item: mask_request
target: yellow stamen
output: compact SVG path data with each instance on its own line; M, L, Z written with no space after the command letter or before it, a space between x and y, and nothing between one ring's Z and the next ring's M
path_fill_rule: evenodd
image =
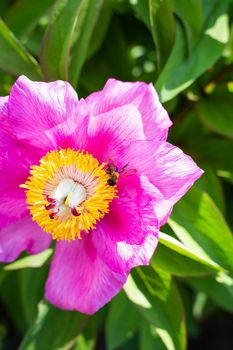
M60 240L73 240L81 237L82 232L88 233L91 229L95 228L96 223L109 212L109 205L116 196L117 191L116 186L109 186L107 183L109 176L104 169L105 163L100 164L92 155L82 151L75 151L72 149L60 149L62 150L48 152L45 156L41 158L39 166L31 166L30 175L25 184L19 185L26 190L27 203L33 220L55 239ZM72 208L69 207L70 199L74 194L73 190L66 193L64 199L62 197L62 189L59 193L59 198L56 191L63 180L65 184L62 188L69 188L69 183L82 188L82 197L85 192L87 198L80 197L82 202L77 202L76 206ZM76 186L76 192L74 201L79 199L79 190Z

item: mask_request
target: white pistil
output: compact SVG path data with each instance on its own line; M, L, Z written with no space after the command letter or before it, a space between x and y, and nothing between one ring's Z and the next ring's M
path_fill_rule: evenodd
M87 196L86 190L84 186L68 178L64 178L66 179L61 180L58 185L53 194L52 195L55 200L59 203L59 207L63 207L65 205L71 208L75 208L79 205L84 201L86 200Z

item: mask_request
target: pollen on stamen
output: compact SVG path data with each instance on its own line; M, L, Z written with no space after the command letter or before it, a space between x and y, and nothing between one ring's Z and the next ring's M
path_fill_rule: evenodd
M25 184L19 185L26 190L27 203L33 220L47 232L51 234L53 239L70 241L77 239L81 239L83 234L95 228L96 223L104 217L109 211L109 205L114 198L117 198L117 186L108 186L109 175L105 171L105 163L100 164L92 155L84 151L75 151L72 149L61 149L58 151L52 151L47 153L40 161L40 165L31 167L30 175Z

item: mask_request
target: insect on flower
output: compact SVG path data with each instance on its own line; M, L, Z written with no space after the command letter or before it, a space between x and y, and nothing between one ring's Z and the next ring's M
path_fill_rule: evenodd
M45 288L45 296L48 301L63 309L80 311L91 315L108 302L120 291L133 267L148 264L157 246L159 228L167 221L173 206L202 174L202 170L186 155L180 149L166 142L167 135L171 122L167 113L160 103L153 86L142 82L128 83L110 79L101 91L93 93L85 99L78 100L76 93L67 82L57 81L48 83L31 81L24 76L20 76L12 87L9 97L0 97L0 192L0 262L12 262L25 250L31 254L36 254L48 248L53 240L57 241Z
M107 181L108 185L113 186L115 186L119 177L120 174L125 170L128 165L129 164L124 165L120 171L118 169L116 165L112 162L110 163L108 163L107 166L106 173L109 174L109 179Z

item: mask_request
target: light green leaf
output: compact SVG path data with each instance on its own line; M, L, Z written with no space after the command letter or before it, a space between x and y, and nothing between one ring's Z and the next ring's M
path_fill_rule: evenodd
M9 264L4 267L5 270L14 270L27 268L31 267L35 268L40 267L45 263L52 254L53 250L52 249L48 249L38 254L25 257L20 259L15 262Z
M207 17L204 27L204 33L196 45L187 57L186 54L186 44L185 35L181 28L180 24L177 22L176 42L174 46L173 50L167 63L159 77L156 83L156 87L159 92L163 102L170 100L187 87L192 84L193 81L215 63L220 57L228 40L229 34L228 21L228 17L227 13L229 2L228 0L224 0L220 2L217 0L211 2L211 8L209 17Z
M123 292L120 292L114 299L111 303L109 311L107 318L106 327L106 334L107 350L113 350L117 348L130 338L132 337L135 332L138 325L138 312L129 301Z
M192 251L214 261L224 268L229 269L233 272L233 257L232 253L233 249L233 241L231 232L218 208L216 206L208 194L193 186L193 187L185 196L185 197L176 204L173 211L169 223L175 233L184 244Z
M156 266L161 268L175 275L180 276L196 276L200 275L213 273L221 270L221 267L213 261L208 258L204 255L199 254L192 250L187 247L179 241L172 237L164 233L160 232L159 237L159 244L155 253L151 260L152 267Z
M144 318L149 322L154 325L158 334L168 350L180 350L186 348L185 327L183 316L183 310L180 298L174 284L172 283L165 303L155 296L150 294L137 276L134 271L134 277L130 276L129 277L124 287L125 292L129 298L135 305Z
M0 69L13 75L17 76L23 74L27 75L30 79L41 79L41 74L39 66L37 62L26 50L16 38L13 34L8 28L1 18L0 19Z
M230 183L233 184L233 172L226 171L222 170L218 170L220 171L217 171L217 175L220 177L221 177Z
M42 301L39 305L38 315L36 321L28 331L25 336L18 350L41 350L50 349L48 350L66 349L74 343L76 338L84 328L88 321L88 316L81 314L77 312L71 312L60 310Z
M85 339L85 335L84 334L80 334L77 339L77 341L74 348L71 349L74 350L94 350L95 348L96 343L96 339L95 338L89 339Z

